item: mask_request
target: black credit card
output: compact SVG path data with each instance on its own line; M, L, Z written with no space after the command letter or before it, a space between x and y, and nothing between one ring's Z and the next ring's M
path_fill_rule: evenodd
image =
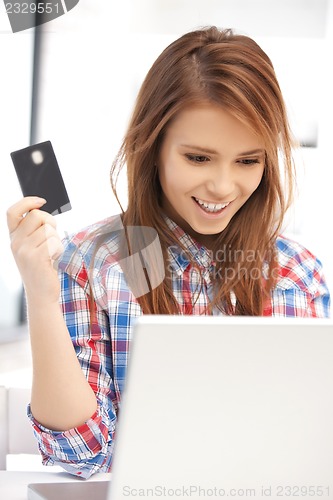
M21 188L22 192L24 196L37 196L45 199L47 202L41 209L53 215L65 212L72 208L51 142L48 141L39 143L11 153L11 156Z

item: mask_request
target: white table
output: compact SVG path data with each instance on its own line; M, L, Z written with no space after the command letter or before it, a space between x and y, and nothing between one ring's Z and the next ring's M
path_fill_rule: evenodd
M0 500L27 500L27 487L29 483L62 482L73 482L82 481L82 479L77 478L65 472L32 472L10 471L0 471ZM100 473L94 475L86 481L103 481L110 479L111 475L112 474Z

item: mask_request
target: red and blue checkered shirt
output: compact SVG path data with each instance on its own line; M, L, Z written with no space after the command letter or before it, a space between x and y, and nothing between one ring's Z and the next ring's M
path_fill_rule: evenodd
M119 250L119 232L110 233L96 251L94 238L89 237L91 230L106 227L114 218L110 218L71 237L66 243L65 251L59 263L59 272L61 283L61 304L65 320L79 361L86 377L96 394L98 405L96 413L80 427L60 432L47 429L34 419L29 406L28 411L37 437L44 464L56 464L73 474L86 478L96 472L109 472L113 453L115 428L125 378L134 318L141 315L142 311L137 300L128 285L116 257ZM279 263L279 277L263 315L286 317L329 317L330 296L323 276L321 262L300 244L280 236L276 241ZM170 219L166 218L167 223L177 238L192 256L202 271L203 284L197 300L190 310L193 315L204 315L213 289L210 279L212 262L209 250L197 243ZM174 293L183 314L187 314L189 295L198 290L199 278L197 270L185 256L183 251L175 245L169 248L169 261ZM93 296L94 321L91 327L91 296ZM92 257L94 261L92 279L88 279ZM222 314L218 309L212 314Z

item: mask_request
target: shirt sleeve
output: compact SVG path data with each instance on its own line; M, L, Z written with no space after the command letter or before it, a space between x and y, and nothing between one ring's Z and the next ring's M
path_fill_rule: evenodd
M330 293L326 283L321 262L316 259L312 277L312 281L315 289L309 298L308 306L306 315L309 317L328 318L330 317Z
M330 318L330 294L325 279L321 262L309 251L297 243L290 240L281 238L278 242L279 258L280 263L279 278L276 286L272 293L271 303L266 311L266 315L290 317L305 317Z
M133 297L119 272L106 264L96 266L94 279L89 281L85 263L77 254L75 266L72 261L70 267L65 256L61 262L59 274L61 283L61 308L81 367L97 398L97 411L82 426L61 432L55 431L46 428L34 419L29 405L28 411L45 465L58 465L67 471L80 477L87 478L96 472L110 472L114 443L115 428L120 398L119 383L114 365L118 358L126 360L123 364L127 365L128 342L131 334L131 316L139 315L138 304L133 304ZM126 351L113 354L111 346L117 345L117 335L127 338L127 342L118 342L118 350L122 349ZM125 331L118 327L120 323L124 323L123 316L127 318ZM117 371L122 370L122 376L125 377L124 367L120 366ZM120 287L121 291L122 307L119 307ZM98 267L102 267L105 272L103 277Z

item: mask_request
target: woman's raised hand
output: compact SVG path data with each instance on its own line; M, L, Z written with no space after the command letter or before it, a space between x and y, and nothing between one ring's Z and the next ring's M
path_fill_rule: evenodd
M63 251L63 246L60 238L56 230L56 225L55 218L46 212L38 209L46 203L44 199L36 197L26 197L21 200L9 208L7 212L7 222L10 235L12 252L21 275L26 291L27 297L41 299L44 301L58 301L60 290L60 286L56 270L54 267L54 260L58 258Z

